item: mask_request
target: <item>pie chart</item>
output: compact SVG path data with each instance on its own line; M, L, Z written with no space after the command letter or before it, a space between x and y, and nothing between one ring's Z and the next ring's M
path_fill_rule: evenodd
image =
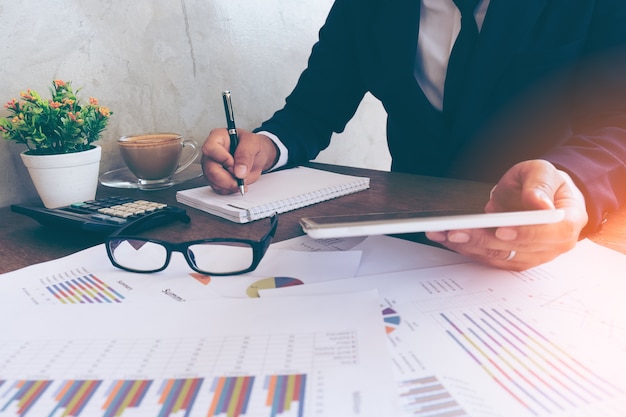
M396 311L388 307L383 309L382 313L385 326L386 333L388 334L392 332L399 326L401 321L400 316Z
M248 287L246 291L247 296L251 298L258 298L259 296L258 290L263 289L273 289L292 286L305 284L300 280L295 278L287 277L268 277L255 282Z

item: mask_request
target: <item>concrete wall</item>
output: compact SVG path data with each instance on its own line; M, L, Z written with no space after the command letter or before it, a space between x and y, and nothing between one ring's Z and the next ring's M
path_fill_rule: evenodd
M123 134L151 131L176 131L202 142L212 128L225 125L220 92L226 88L232 91L239 127L253 128L279 108L305 66L309 53L333 0L131 0L22 0L0 3L0 72L0 103L5 103L30 87L46 97L52 79L70 80L75 88L82 88L81 98L96 97L114 112L103 139L96 143L103 147L102 172L124 166L115 146L115 139ZM384 136L385 120L381 105L368 96L345 132L334 138L331 146L319 156L318 161L387 170L390 164ZM0 206L36 200L36 194L19 156L22 146L2 140L0 144ZM0 108L0 115L6 115L6 109Z

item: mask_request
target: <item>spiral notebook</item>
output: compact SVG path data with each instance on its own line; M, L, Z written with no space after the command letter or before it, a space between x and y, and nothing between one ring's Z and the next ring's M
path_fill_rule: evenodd
M370 179L366 177L351 176L307 167L297 167L262 175L255 183L250 186L243 197L239 194L223 195L216 194L210 186L206 186L178 191L176 197L178 202L238 223L245 223L271 216L274 213L280 213L296 209L334 198L364 190L369 188Z

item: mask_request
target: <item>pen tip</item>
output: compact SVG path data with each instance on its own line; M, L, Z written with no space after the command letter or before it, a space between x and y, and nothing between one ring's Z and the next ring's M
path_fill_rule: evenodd
M239 188L241 196L243 197L245 193L245 190L243 185L240 185Z

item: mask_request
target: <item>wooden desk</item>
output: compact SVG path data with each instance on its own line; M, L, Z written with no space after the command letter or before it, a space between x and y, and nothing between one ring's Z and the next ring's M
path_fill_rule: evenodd
M289 239L303 234L298 222L301 217L342 214L350 212L371 212L449 209L458 207L481 210L487 200L492 184L452 180L321 164L310 164L311 166L348 174L371 177L371 189L279 215L278 229L274 241ZM65 233L41 226L29 217L11 212L9 207L0 208L0 273L6 272L67 255L102 242L102 238L83 234ZM180 241L220 236L259 236L267 225L262 221L240 225L179 204L175 200L175 191L205 184L204 178L198 179L164 190L147 192L129 189L118 189L99 186L97 197L119 195L163 202L184 207L192 219L189 225L164 226L159 232L162 239ZM611 215L601 232L592 237L594 241L626 254L626 209ZM418 240L420 235L402 235L406 239Z

